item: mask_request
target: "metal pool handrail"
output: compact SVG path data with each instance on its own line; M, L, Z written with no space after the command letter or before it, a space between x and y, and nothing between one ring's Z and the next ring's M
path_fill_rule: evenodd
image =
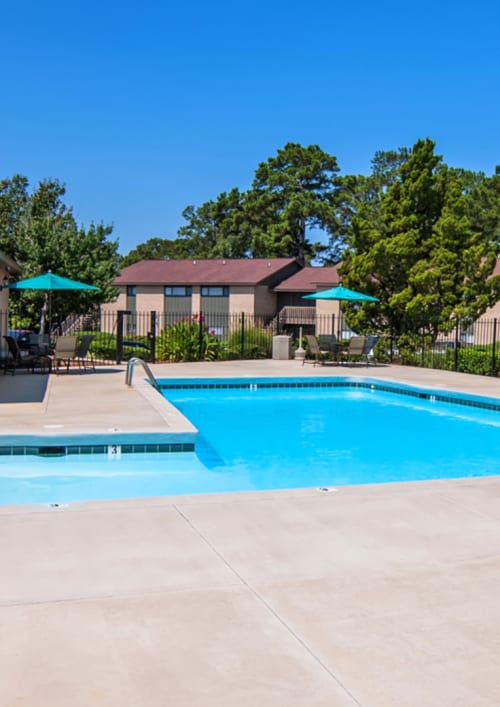
M133 374L136 364L141 364L146 374L154 388L159 391L160 387L149 366L143 359L137 357L133 357L128 360L126 375L126 384L130 386L132 385Z

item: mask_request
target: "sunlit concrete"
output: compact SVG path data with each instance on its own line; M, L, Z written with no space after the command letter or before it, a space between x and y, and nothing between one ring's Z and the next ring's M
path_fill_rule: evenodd
M500 703L499 643L500 627L500 477L342 487L325 492L318 489L192 496L75 504L51 510L45 506L0 506L0 705L72 707L138 705L188 707L243 706L366 707L491 707ZM19 403L0 402L0 428L38 433L51 423L95 433L117 425L128 431L167 430L180 421L171 419L160 398L137 373L133 388L126 387L123 368L95 373L59 375L42 382L30 374L0 377L0 398L15 381L26 389ZM289 361L154 365L157 376L361 375L500 398L500 380L398 367L316 367Z

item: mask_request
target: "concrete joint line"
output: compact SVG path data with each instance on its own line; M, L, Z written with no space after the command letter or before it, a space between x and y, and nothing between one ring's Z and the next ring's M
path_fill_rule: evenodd
M355 697L352 693L318 656L313 652L307 644L283 619L264 598L228 561L224 556L203 534L189 518L174 504L175 510L181 517L198 536L238 579L254 596L266 609L302 647L312 658L334 681L358 707L364 707Z

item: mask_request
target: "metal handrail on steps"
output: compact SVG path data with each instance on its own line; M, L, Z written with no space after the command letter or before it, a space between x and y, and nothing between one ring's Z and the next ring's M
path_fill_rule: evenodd
M136 364L141 364L144 370L152 385L156 390L160 391L160 387L156 379L149 366L143 359L137 357L133 357L128 360L126 375L126 384L130 386L132 385L133 375Z

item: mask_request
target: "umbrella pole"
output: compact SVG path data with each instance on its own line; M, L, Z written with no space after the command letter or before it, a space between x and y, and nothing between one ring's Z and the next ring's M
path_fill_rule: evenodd
M49 316L48 317L48 330L47 332L49 336L49 340L50 342L51 332L51 290L49 290L48 293L48 300L49 304L48 309Z

